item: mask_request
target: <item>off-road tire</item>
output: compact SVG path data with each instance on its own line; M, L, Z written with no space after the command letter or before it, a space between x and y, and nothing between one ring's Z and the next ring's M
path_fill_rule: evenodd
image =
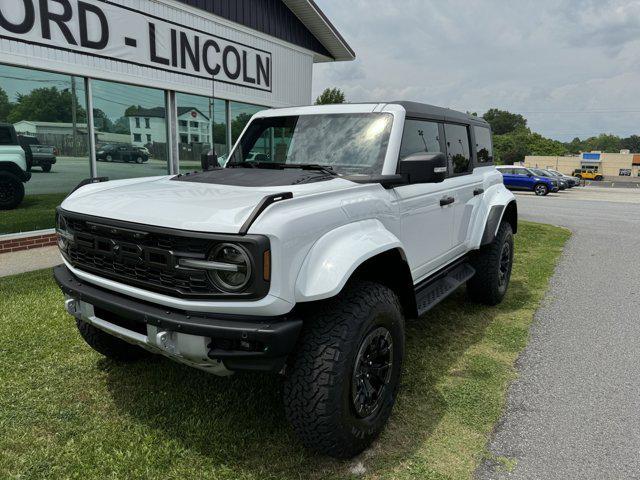
M513 262L513 234L511 225L507 222L503 221L500 226L494 241L483 247L471 256L471 263L476 271L475 275L467 282L467 293L470 299L476 302L491 306L499 304L503 299L507 291L511 274ZM509 266L506 276L506 281L501 279L500 269L502 256L505 248L508 248Z
M534 191L535 195L540 196L545 196L549 193L549 189L546 184L541 183L537 183L539 184L534 185Z
M10 210L16 208L23 201L25 194L24 184L22 183L20 179L11 173L0 171L0 210Z
M52 164L48 163L46 163L41 166L43 172L47 173L51 171L52 167Z
M597 181L603 181L604 177L602 176L596 176L595 179Z
M137 346L130 344L103 331L81 320L76 319L76 325L82 337L89 346L97 352L113 360L124 362L133 362L147 357L152 354Z
M394 292L382 285L367 281L359 281L347 285L338 297L314 305L314 311L305 317L303 331L289 366L284 386L284 401L286 414L295 432L307 448L337 458L351 458L366 449L382 431L391 413L398 390L404 353L404 321L398 299ZM358 418L352 396L352 380L355 374L356 359L361 357L361 347L365 338L381 326L389 332L393 342L392 357L389 380L379 397L378 408L368 417Z

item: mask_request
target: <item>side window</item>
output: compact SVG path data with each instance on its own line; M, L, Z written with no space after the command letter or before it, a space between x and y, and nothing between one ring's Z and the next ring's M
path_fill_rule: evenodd
M405 122L400 152L400 160L412 154L429 152L430 153L436 153L441 151L438 127L438 123L416 120L406 120Z
M469 172L471 164L470 145L467 127L461 125L445 124L445 133L447 148L447 155L451 170L455 174L463 174Z
M514 168L514 174L519 175L527 175L528 172L525 169L521 168Z
M11 129L8 127L0 127L0 145L11 145L13 144L13 140L11 132Z
M493 153L490 128L474 126L474 132L476 144L477 160L479 164L486 163L493 163Z
M502 168L498 170L504 175L510 175L514 174L514 169L512 168Z

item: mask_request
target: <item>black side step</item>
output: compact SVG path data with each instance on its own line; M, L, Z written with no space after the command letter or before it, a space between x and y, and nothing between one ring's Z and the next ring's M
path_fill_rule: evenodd
M475 274L475 270L469 263L464 262L441 274L428 283L422 288L416 292L416 302L418 313L418 317L427 312L453 292Z

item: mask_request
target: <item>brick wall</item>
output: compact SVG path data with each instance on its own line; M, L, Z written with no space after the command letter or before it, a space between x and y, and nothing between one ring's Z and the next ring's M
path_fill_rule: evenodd
M45 234L16 238L5 240L0 240L0 254L23 250L27 250L37 248L56 245L57 243L57 238L55 233L50 234Z

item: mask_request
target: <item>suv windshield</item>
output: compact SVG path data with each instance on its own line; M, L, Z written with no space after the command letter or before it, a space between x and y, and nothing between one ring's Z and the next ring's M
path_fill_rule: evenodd
M381 173L388 144L393 118L391 114L377 113L364 113L360 114L325 114L258 118L249 125L227 166L252 166L268 168L279 165L285 166L312 165L327 167L340 174L349 175L360 174L369 175Z

